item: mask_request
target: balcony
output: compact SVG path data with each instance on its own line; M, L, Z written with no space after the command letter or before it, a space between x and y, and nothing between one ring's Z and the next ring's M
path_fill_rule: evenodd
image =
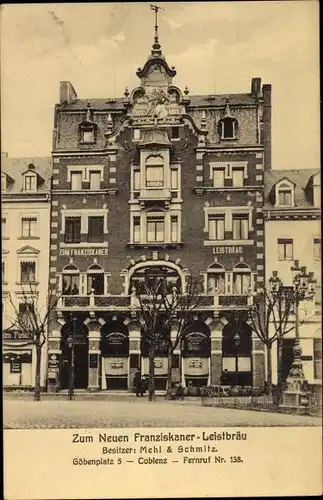
M102 308L107 309L127 309L130 305L130 296L114 295L90 295L86 296L72 295L70 296L65 296L61 297L58 303L58 309L73 308L91 309L95 308L100 309Z
M156 185L157 186L141 188L139 196L137 199L142 202L159 201L170 202L172 198L170 189Z
M219 307L245 307L249 305L250 297L246 295L228 295L224 296L218 296L218 303Z

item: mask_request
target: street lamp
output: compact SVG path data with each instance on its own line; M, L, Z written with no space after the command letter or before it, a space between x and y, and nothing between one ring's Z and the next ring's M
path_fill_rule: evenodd
M233 342L235 347L235 380L236 384L234 385L238 385L238 354L240 343L240 337L238 332L236 332L233 338Z
M293 348L293 362L288 376L286 380L287 384L287 388L283 393L283 400L280 406L281 411L293 411L297 413L305 413L308 402L306 392L304 389L306 383L301 356L302 352L300 344L299 317L299 308L300 302L312 300L315 294L315 285L316 281L312 272L308 273L305 266L299 266L299 262L297 259L291 269L293 280L293 286L284 286L278 275L277 271L274 271L272 276L269 281L271 293L273 297L281 292L284 294L293 293L293 303L295 306L295 340Z
M67 341L68 345L71 350L70 363L70 371L69 390L69 400L73 400L74 398L74 347L75 343L76 323L77 319L74 317L72 318L73 326L73 332L68 336Z

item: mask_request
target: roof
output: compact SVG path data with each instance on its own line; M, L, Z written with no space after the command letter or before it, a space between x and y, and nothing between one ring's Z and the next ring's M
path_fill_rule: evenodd
M52 171L52 161L51 157L25 157L17 158L1 157L1 173L4 173L9 176L7 187L5 194L21 194L23 190L23 179L22 174L26 172L30 163L35 166L34 172L41 178L41 182L39 182L37 192L49 192L50 188Z
M223 108L226 104L226 100L229 99L229 105L234 106L238 105L242 106L247 105L255 105L257 101L255 96L251 94L245 94L205 95L191 95L186 96L184 97L190 101L188 108L197 107L203 107L207 106L212 107L218 106ZM127 109L124 106L125 97L119 98L102 98L78 99L68 104L60 104L60 110L77 111L82 111L86 112L88 103L92 111L119 111Z
M273 203L272 192L275 185L283 179L287 179L295 185L294 197L295 205L293 208L297 209L301 207L305 208L313 207L311 200L306 192L306 188L312 176L318 173L319 169L293 169L289 170L286 169L282 170L272 170L264 173L265 199L265 208L269 208L273 207Z

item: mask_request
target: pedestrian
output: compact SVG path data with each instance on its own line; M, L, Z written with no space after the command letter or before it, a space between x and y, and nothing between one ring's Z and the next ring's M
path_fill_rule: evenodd
M229 385L228 382L228 371L229 370L225 369L222 374L220 378L220 384L223 385Z
M142 383L141 374L139 370L138 369L135 373L134 378L134 382L136 393L136 397L142 396Z

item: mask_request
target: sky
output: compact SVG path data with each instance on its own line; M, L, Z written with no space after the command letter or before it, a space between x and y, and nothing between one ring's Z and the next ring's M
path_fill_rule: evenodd
M159 29L161 46L168 64L176 67L177 74L172 83L183 89L187 84L191 95L202 94L250 93L251 77L261 77L263 83L272 83L272 148L273 168L319 168L319 45L318 1L295 1L223 2L160 2ZM9 157L27 156L31 157L51 155L54 104L58 102L59 82L63 80L71 81L80 99L122 97L126 86L131 90L139 84L136 69L143 66L150 52L153 39L154 13L147 3L121 3L36 4L2 5L1 12L1 151L8 153Z

